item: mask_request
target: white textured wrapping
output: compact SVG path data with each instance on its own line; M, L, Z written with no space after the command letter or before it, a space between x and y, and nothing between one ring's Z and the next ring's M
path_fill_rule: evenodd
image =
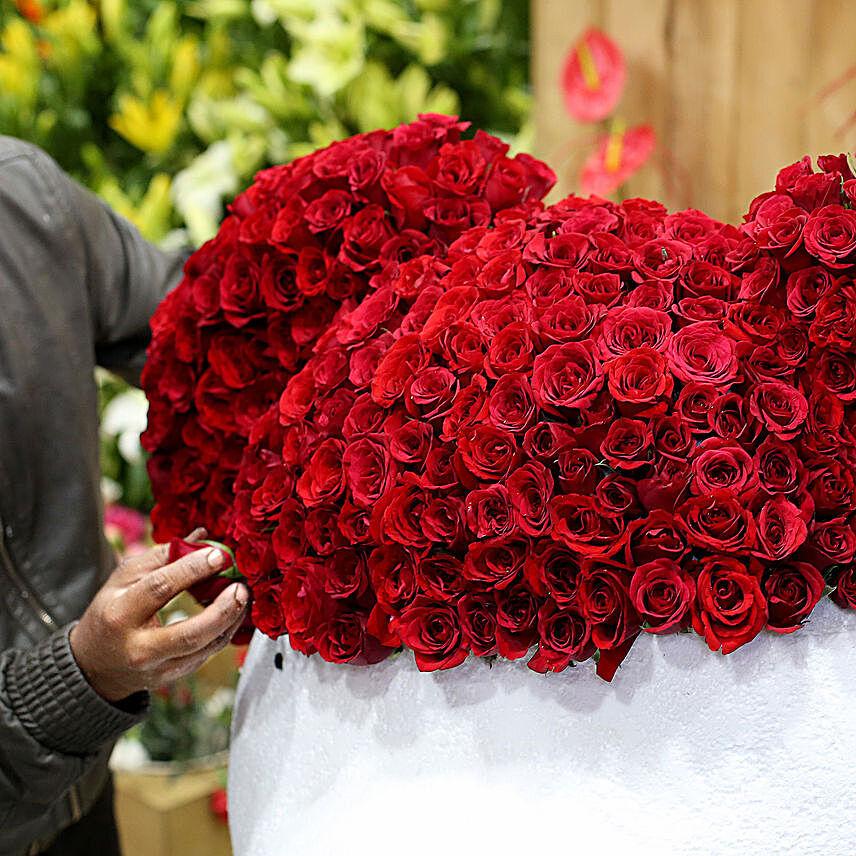
M470 661L446 673L419 674L409 653L371 667L340 666L294 653L284 639L276 643L256 633L238 689L229 778L229 811L235 856L395 854L445 856L494 854L576 853L595 846L599 854L791 854L832 856L856 853L856 617L823 600L807 627L788 637L765 633L727 658L710 652L698 636L641 637L610 685L595 677L592 663L556 675L538 676L519 663ZM281 672L273 664L277 651L285 656Z

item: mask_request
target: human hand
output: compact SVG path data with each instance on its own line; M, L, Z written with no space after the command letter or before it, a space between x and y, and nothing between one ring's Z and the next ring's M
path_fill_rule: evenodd
M171 683L195 671L210 656L226 646L241 623L249 598L247 586L239 581L229 585L199 614L167 626L161 626L157 612L175 596L193 584L215 573L229 562L229 557L216 548L200 549L168 564L168 545L164 544L122 562L99 591L70 635L71 649L78 664L91 686L106 700L117 701L143 689L150 689ZM203 533L198 529L187 540L200 537Z

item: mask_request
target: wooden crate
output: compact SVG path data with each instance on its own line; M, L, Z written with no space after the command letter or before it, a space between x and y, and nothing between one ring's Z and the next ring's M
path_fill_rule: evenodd
M753 196L772 188L777 170L807 154L839 153L855 147L856 131L837 132L856 108L856 80L817 104L814 96L856 62L853 38L856 33L856 4L849 0L532 0L533 78L536 102L537 153L558 171L561 187L555 195L575 190L574 158L568 158L569 143L590 131L571 120L563 106L559 83L560 68L570 47L590 24L602 28L623 47L628 63L627 89L617 111L631 124L651 122L674 165L667 176L650 164L624 186L622 195L656 198L672 208L697 207L720 219L738 223ZM689 193L684 186L683 173L689 178Z
M204 769L171 775L124 771L115 771L115 811L120 834L123 856L231 856L231 846L227 826L212 813L209 803L210 794L219 786L218 769Z

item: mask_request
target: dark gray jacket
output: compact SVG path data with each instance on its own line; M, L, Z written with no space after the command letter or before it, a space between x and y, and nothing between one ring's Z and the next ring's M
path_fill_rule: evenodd
M106 779L106 760L115 739L144 713L148 697L142 694L116 706L94 693L78 668L68 644L68 631L112 569L114 559L102 533L96 385L92 375L96 363L133 378L141 369L148 337L148 321L160 299L180 276L184 254L167 255L144 241L133 227L65 175L47 155L26 143L0 136L0 668L0 854L33 853L91 806Z

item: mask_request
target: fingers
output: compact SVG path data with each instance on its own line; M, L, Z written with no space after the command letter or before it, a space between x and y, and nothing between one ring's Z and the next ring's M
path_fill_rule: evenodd
M170 684L195 672L209 658L225 647L230 641L241 625L244 615L240 615L225 631L220 634L201 650L189 655L175 658L164 663L160 671L161 677L159 685Z
M153 645L164 658L185 657L202 651L238 623L243 617L249 598L249 592L243 583L234 583L222 591L213 602L200 613L194 616L172 624L152 630Z
M165 564L169 557L169 544L160 544L146 552L130 557L120 564L116 571L119 583L127 585ZM207 531L202 527L196 527L184 540L191 542L199 540L207 536Z
M174 597L195 583L207 578L220 569L230 560L221 550L214 548L197 550L169 564L161 564L142 576L125 591L123 599L126 605L129 619L139 625L145 622Z

